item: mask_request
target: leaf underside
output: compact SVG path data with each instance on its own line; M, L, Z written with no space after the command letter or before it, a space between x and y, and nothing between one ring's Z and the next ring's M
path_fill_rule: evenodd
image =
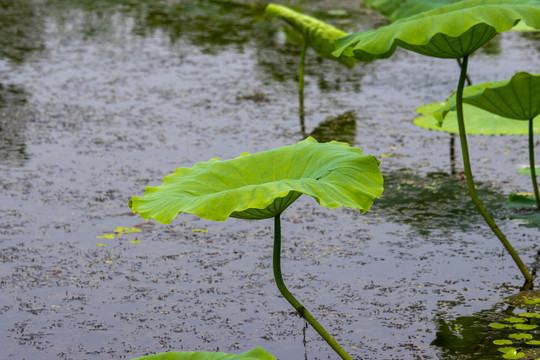
M388 58L395 52L397 46L425 55L442 58L461 58L472 53L481 47L498 33L508 31L521 21L533 28L540 29L540 7L536 0L511 1L507 0L467 0L436 8L432 10L398 20L390 24L377 29L359 32L337 39L335 56L345 55L352 56L361 61L370 61Z
M339 142L320 143L310 137L298 143L255 154L246 154L234 159L223 161L216 159L199 163L191 168L179 168L172 174L165 177L162 184L157 187L147 187L145 195L141 197L133 196L130 202L130 208L144 219L152 218L161 223L169 223L182 212L191 213L205 219L222 221L230 217L249 219L263 219L277 216L302 194L310 195L321 205L332 209L342 206L367 211L375 198L381 196L383 189L383 180L378 166L380 162L372 155L362 155L361 150Z
M268 4L265 11L267 15L276 17L284 21L302 35L307 44L317 52L321 57L337 61L342 64L350 68L355 67L356 61L353 57L343 55L336 57L331 54L335 49L335 40L348 34L346 32L311 16L300 13L285 6L273 4Z
M273 356L263 349L259 347L257 347L249 351L241 354L228 354L220 352L205 352L201 351L193 352L180 352L172 351L145 356L134 359L132 360L277 360Z

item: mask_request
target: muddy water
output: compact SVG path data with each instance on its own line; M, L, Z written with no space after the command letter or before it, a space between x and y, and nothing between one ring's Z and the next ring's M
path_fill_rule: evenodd
M261 7L235 2L167 2L100 1L17 1L2 8L2 48L0 63L0 348L5 359L119 359L169 350L196 350L241 352L260 345L280 359L335 359L324 342L296 316L274 286L271 269L272 221L229 220L218 224L183 214L168 227L131 215L126 203L132 195L142 195L145 185L155 185L176 168L218 156L224 159L293 143L312 133L319 137L347 139L367 153L379 156L386 181L385 194L366 216L346 209L326 210L308 198L300 198L283 216L285 280L292 290L356 359L463 359L484 348L475 345L457 350L441 339L445 325L462 316L481 322L486 309L492 316L500 310L500 298L516 293L522 283L519 271L469 203L463 181L450 175L448 135L416 128L412 123L416 106L442 100L455 86L458 73L454 61L425 58L401 50L390 60L358 65L352 71L309 53L306 70L306 129L303 135L297 114L295 75L299 50L286 43L277 23L262 20ZM529 190L529 178L516 175L518 165L527 163L526 137L471 137L469 144L482 197L529 266L537 267L538 231L511 223L503 204L509 191ZM507 78L517 71L539 72L538 37L507 32L470 60L470 74L475 83ZM385 20L354 2L303 4L305 10L350 31L381 25ZM106 237L119 227L135 228L142 231Z

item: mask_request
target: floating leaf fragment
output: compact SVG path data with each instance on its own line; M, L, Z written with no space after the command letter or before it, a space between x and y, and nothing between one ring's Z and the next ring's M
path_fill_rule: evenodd
M97 243L96 245L99 247L107 247L108 245L107 244Z
M141 229L132 227L133 228L123 227L118 227L113 231L116 233L121 233L123 234L128 233L141 232Z
M204 229L200 229L199 228L195 229L192 229L192 232L195 232L208 233L208 230Z
M113 234L105 234L103 235L99 235L95 237L97 238L101 238L112 239L116 236Z

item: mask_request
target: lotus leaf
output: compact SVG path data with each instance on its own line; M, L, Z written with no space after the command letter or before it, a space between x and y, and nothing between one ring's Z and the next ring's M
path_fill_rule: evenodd
M511 121L507 118L502 117L468 104L464 104L463 109L464 109L466 129L467 134L480 135L526 135L528 132L528 123L520 121ZM451 133L459 133L456 111L448 112L443 122L439 121L442 119L441 103L433 103L421 107L415 110L422 115L414 120L414 124L420 127L427 129ZM540 125L537 123L534 127L534 133L540 133Z
M518 168L518 173L524 175L531 175L531 168L530 166L526 166L519 169ZM535 172L540 172L540 166L535 166Z
M335 40L348 34L346 32L324 22L311 16L300 13L285 6L273 4L268 4L266 8L266 14L279 18L287 23L303 36L308 46L314 49L321 57L329 59L336 60L342 64L350 68L355 67L356 61L353 57L342 55L337 58L331 54L335 49Z
M521 21L536 29L540 29L540 7L537 0L467 0L444 6L399 20L374 30L362 31L337 39L335 56L347 55L352 56L361 61L368 61L387 58L393 54L397 46L425 55L442 58L461 58L472 53L486 43L498 33L508 31Z
M129 204L130 208L144 219L152 218L161 223L169 223L182 212L191 213L205 219L222 221L230 217L249 219L263 219L277 216L302 194L310 195L316 199L318 203L331 209L342 206L367 211L375 198L382 194L383 179L378 167L379 161L371 155L364 156L360 149L338 142L320 143L310 137L299 143L255 154L245 154L235 159L221 161L217 158L197 164L191 168L179 168L172 174L165 177L160 187L147 187L144 197L134 196Z
M518 72L509 80L495 82L484 88L479 87L475 92L465 93L463 101L498 115L512 119L523 120L529 120L534 118L540 114L540 74L533 75L525 72Z
M178 352L172 351L151 355L140 357L132 360L276 360L273 356L260 347L256 347L250 351L240 354L228 354L220 352L205 352L201 351L193 352Z

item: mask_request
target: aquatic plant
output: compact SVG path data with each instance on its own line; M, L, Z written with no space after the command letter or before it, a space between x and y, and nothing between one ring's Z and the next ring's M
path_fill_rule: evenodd
M268 16L276 17L282 20L295 30L296 34L300 37L301 52L298 73L298 81L299 113L302 132L305 133L304 116L304 78L305 56L309 46L320 56L327 59L335 60L349 68L353 68L357 61L352 57L344 55L336 57L331 54L335 49L335 40L340 37L347 35L346 32L322 21L314 17L300 13L288 7L271 3L267 5L265 12Z
M280 214L303 194L313 197L320 205L333 209L342 206L366 212L383 190L383 180L379 168L379 162L374 156L362 154L360 149L338 142L320 143L310 137L298 143L254 154L243 154L238 158L222 161L217 158L197 164L191 168L177 168L173 174L164 177L163 184L157 187L147 187L143 197L133 196L129 203L130 208L146 220L151 218L166 225L182 212L194 214L204 219L222 221L230 217L253 220L274 218L273 274L279 291L296 310L325 340L343 359L352 359L298 300L290 292L285 285L281 273L281 229Z
M527 122L527 126L522 126L528 135L529 169L537 209L540 209L540 195L538 189L534 156L534 118L540 115L540 74L533 75L525 72L518 72L508 80L480 84L464 88L463 97L463 102L497 115L499 122L493 122L480 117L479 128L486 129L498 134L505 134L506 126L501 129L497 129L497 125L502 126L510 120L518 120L522 122ZM437 108L432 114L439 122L440 127L448 113L456 110L456 95L452 94L442 107ZM475 118L468 114L467 121ZM510 121L513 125L516 121Z
M469 156L463 112L463 91L465 84L469 55L480 48L499 33L510 30L521 21L534 28L540 28L540 8L537 1L531 0L510 1L506 0L468 0L441 7L402 19L377 29L358 32L336 40L336 51L332 54L336 56L349 55L361 61L370 61L391 57L398 46L423 55L449 59L461 59L462 64L456 92L456 106L461 148L467 183L471 199L491 229L505 247L528 282L533 281L530 273L513 247L499 228L478 197L475 187Z

